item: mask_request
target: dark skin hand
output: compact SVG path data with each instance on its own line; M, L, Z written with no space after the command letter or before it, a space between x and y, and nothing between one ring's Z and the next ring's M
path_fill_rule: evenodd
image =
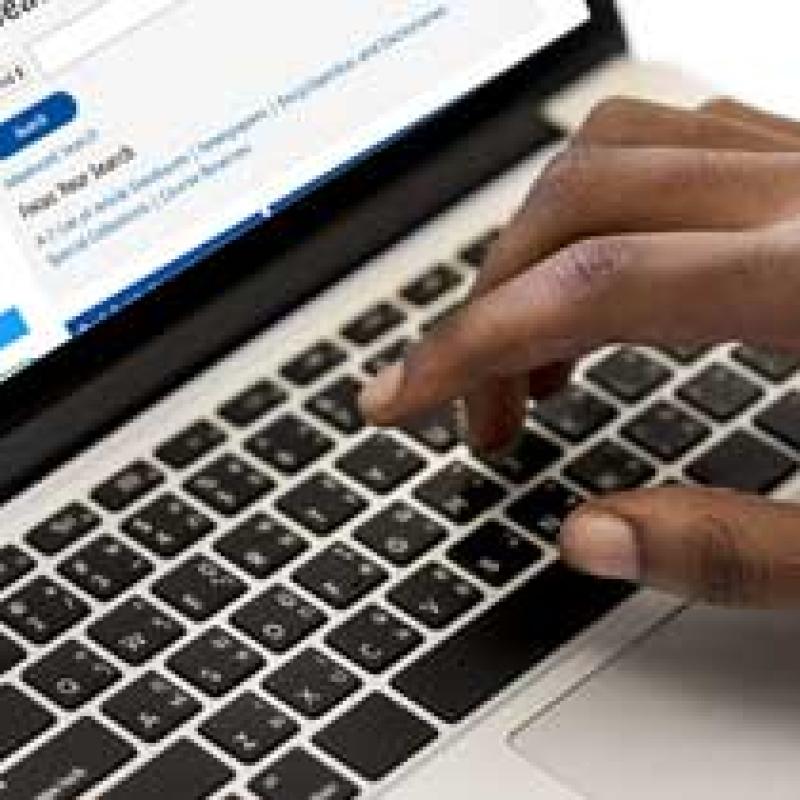
M800 353L800 125L729 101L715 101L694 112L620 98L598 106L568 148L548 166L494 248L466 306L412 350L404 364L388 369L366 388L361 400L364 413L375 424L390 425L458 398L465 398L471 442L479 450L496 451L508 446L520 430L528 396L541 397L561 385L576 359L613 342L651 345L706 344L736 340L774 349ZM602 577L624 577L690 597L725 604L765 607L800 606L800 506L719 490L672 488L634 492L590 501L566 522L561 539L562 554L571 565Z

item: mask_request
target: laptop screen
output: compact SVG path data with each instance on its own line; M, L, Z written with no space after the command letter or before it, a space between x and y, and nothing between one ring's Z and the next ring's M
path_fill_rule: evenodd
M5 379L124 308L256 226L425 119L524 60L589 19L585 0L503 0L501 14L495 0L296 0L288 5L230 0L6 0L0 4L0 379Z

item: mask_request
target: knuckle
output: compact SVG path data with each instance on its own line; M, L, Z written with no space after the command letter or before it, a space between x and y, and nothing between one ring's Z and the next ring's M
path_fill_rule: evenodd
M619 96L605 99L601 101L591 110L584 123L579 134L579 138L590 138L594 135L599 135L615 131L622 126L626 125L631 115L639 110L640 104L632 99Z
M575 210L580 209L595 182L594 178L598 165L598 155L594 147L576 144L555 156L544 170L540 179L534 187L533 193L536 199L558 209Z
M567 247L558 254L552 263L552 268L542 273L558 293L573 298L580 298L595 295L612 285L622 273L635 261L634 246L626 237L597 237L583 240Z

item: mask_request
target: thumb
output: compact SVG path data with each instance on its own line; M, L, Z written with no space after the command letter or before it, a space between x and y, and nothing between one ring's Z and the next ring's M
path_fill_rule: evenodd
M669 488L634 492L587 503L566 522L560 539L564 561L577 568L601 577L632 580L688 597L725 605L764 607L800 606L800 506L719 490Z

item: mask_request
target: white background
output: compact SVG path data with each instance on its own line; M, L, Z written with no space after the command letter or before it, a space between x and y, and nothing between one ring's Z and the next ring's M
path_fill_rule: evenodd
M796 0L619 0L635 50L642 58L672 62L704 77L720 91L795 117L800 118L800 3Z

